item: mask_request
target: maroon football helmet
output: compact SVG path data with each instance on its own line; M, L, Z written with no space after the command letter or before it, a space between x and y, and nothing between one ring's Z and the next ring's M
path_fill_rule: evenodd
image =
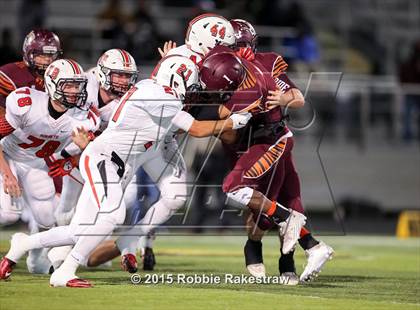
M43 77L45 71L49 64L56 60L62 55L62 51L60 41L57 35L50 31L43 29L39 29L35 30L32 30L25 38L23 45L23 59L26 65L33 71L40 76ZM50 55L51 59L49 63L37 64L34 57L38 55Z
M229 21L233 27L235 33L236 41L236 46L239 47L250 47L254 53L256 52L256 48L257 44L258 36L253 26L247 21L240 19L233 19Z
M204 59L200 68L200 83L208 97L208 100L210 100L223 103L228 101L232 97L233 93L240 85L245 78L246 75L245 70L241 61L235 54L228 52L217 53Z

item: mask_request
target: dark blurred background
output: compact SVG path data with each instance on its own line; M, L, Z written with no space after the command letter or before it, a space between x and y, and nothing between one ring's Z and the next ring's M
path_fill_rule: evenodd
M237 1L215 0L159 0L155 1L121 0L94 1L88 0L0 0L0 64L20 59L23 38L33 27L46 27L56 32L62 40L65 57L74 58L87 69L93 66L103 51L116 47L128 50L138 62L142 78L147 77L160 57L156 49L170 39L182 45L189 20L204 12L216 12L228 18L243 18L254 24L259 36L258 51L274 51L284 56L289 64L288 73L306 96L307 104L301 111L291 112L290 126L295 133L296 143L294 154L302 185L303 198L314 231L336 234L348 232L394 233L398 215L402 210L420 209L420 0L299 0L241 0ZM191 209L173 222L184 220L191 225L229 225L243 223L237 212L225 212L220 220L225 199L220 190L220 184L226 172L223 155L217 144L211 156L205 161L210 139L195 140L189 139L183 151L191 173L190 179L198 186L192 186Z

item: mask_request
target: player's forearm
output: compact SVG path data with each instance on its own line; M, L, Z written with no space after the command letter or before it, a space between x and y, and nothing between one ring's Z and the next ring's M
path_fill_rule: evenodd
M282 95L282 99L284 103L282 104L284 107L296 109L303 107L305 102L304 97L300 90L296 88L293 88L288 91Z
M212 121L200 121L194 120L188 132L191 136L198 137L206 137L214 135L219 135L219 134L233 129L233 124L232 120L228 119L224 120Z
M0 147L0 171L1 175L8 174L6 173L11 173L11 170L9 165L4 156L3 150L1 146Z

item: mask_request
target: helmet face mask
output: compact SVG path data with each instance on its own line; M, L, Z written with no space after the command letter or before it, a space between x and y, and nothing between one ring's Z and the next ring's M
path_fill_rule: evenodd
M118 97L121 97L136 83L138 75L137 67L134 59L127 51L120 49L110 49L103 54L98 60L96 74L102 88L114 95Z
M236 47L247 47L251 48L254 53L256 52L256 48L258 43L258 36L254 28L248 21L240 19L234 19L230 21L230 22L234 30L236 41Z
M75 108L85 110L88 108L86 104L87 96L87 78L84 73L82 67L74 61L69 59L59 59L50 64L46 70L44 77L46 90L51 100L59 102L64 107L68 109Z
M138 75L138 71L131 71L111 69L104 66L100 66L100 70L105 76L105 81L103 84L103 88L115 95L121 97L136 83ZM125 80L127 82L118 82L114 79Z
M26 65L34 72L38 75L42 77L50 63L60 58L62 54L61 44L57 35L52 32L47 30L40 29L31 31L25 38L23 45L23 59Z
M59 101L61 105L62 105L68 109L75 108L84 109L85 104L87 99L87 89L86 91L87 84L87 79L79 78L71 78L67 79L63 78L58 80L57 83L56 90L53 96L53 99Z

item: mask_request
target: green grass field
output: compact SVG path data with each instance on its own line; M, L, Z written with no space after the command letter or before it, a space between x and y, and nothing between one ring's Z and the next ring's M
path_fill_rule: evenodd
M23 259L13 274L11 281L0 282L0 309L167 309L344 309L420 309L420 239L403 240L387 237L376 237L352 236L350 237L326 237L322 239L334 247L336 253L334 259L329 262L317 280L313 283L294 287L269 284L256 284L238 285L230 284L208 285L183 285L165 284L147 285L143 284L132 285L128 274L119 270L119 262L114 260L112 269L83 269L78 275L92 281L96 287L88 289L49 288L49 276L29 275ZM157 256L157 267L154 273L221 274L229 273L240 274L245 273L242 250L245 237L203 236L179 237L160 236L157 240L155 248ZM278 254L278 239L271 235L264 240L265 263L269 274L273 275L277 274ZM296 257L297 272L301 272L305 259L302 251L298 250ZM9 237L4 232L0 246L0 251L2 255L7 251L9 243L5 239Z

